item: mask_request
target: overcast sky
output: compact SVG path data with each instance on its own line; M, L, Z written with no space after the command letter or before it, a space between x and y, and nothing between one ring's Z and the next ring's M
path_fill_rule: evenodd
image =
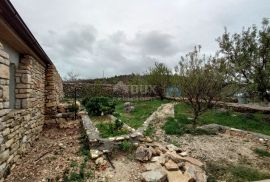
M240 32L244 26L247 27L253 24L260 26L263 17L270 17L270 0L75 0L11 0L17 10L48 55L55 64L60 73L64 77L68 71L80 72L81 77L88 78L102 77L104 71L106 77L123 74L133 73L142 73L156 61L165 62L169 67L174 67L179 60L180 56L192 50L195 45L202 44L202 52L209 54L213 54L218 49L216 40L224 31L225 25L229 32Z

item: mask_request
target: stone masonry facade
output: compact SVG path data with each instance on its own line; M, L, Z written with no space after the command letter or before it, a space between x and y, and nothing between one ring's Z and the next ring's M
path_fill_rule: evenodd
M62 81L54 65L47 65L41 61L29 55L21 55L18 66L16 66L15 73L15 104L14 108L10 107L10 72L9 66L10 62L8 53L4 51L3 45L0 41L0 181L3 181L4 177L8 174L10 169L16 165L16 161L22 156L38 137L43 128L46 119L53 117L54 111L63 95Z

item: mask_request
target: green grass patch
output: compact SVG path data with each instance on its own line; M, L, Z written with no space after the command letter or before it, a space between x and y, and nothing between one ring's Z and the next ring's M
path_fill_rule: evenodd
M270 152L267 151L267 150L256 148L254 151L256 154L262 157L270 157Z
M152 136L155 132L156 131L154 127L151 125L149 125L144 132L144 135L147 136Z
M222 161L218 162L212 163L207 163L206 169L208 177L208 182L227 181L241 182L256 181L260 180L269 179L270 177L270 173L256 169L246 165L233 165L227 164Z
M168 118L168 119L165 123L163 127L163 130L164 128L166 134L171 135L182 135L186 133L194 135L209 135L213 134L208 131L198 128L193 128L191 124L190 125L190 121L186 116L182 114L183 115L178 115L178 117L176 118Z
M121 128L123 129L115 129L115 125L112 123L100 123L96 124L96 126L98 129L100 133L100 136L103 138L113 137L127 134L129 133L128 130Z
M131 127L138 129L143 123L157 108L163 104L168 102L168 100L160 100L154 99L156 100L142 101L133 101L132 104L133 104L135 108L133 112L127 113L124 112L124 103L123 101L119 101L116 106L116 112L120 113L119 119L120 119Z
M265 121L264 122L265 115L264 115L260 113L242 113L238 112L228 111L224 112L214 108L209 110L202 114L199 118L198 125L202 125L215 123L218 124L243 130L255 132L270 135L270 123ZM186 103L180 103L175 106L175 119L182 124L186 125L188 120L183 119L183 115L187 117L192 117L192 110L190 106ZM191 120L189 121L189 124L191 124Z

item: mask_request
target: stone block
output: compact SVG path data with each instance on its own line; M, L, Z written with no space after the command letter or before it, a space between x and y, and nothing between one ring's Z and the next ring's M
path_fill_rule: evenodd
M9 60L7 59L3 59L5 58L0 57L0 64L3 64L9 66Z
M4 100L9 100L9 87L7 86L0 86L0 90L2 90L2 97L0 97L1 98Z
M9 140L5 143L5 144L8 149L14 142L14 138L13 138Z
M6 150L0 153L0 163L4 163L3 162L8 160L10 152L8 151L10 150Z
M21 99L25 99L30 97L30 94L26 93L27 94L16 94L16 98Z
M31 107L31 100L29 99L22 99L21 104L21 108L24 109Z
M9 79L9 66L2 64L0 64L0 78Z
M3 50L0 49L0 57L2 57L6 59L9 59L9 54L8 54Z
M31 75L29 74L23 74L21 77L22 84L23 83L31 83L32 79L31 80Z

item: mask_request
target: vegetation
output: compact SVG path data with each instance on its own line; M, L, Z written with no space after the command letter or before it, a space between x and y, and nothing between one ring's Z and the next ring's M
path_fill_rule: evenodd
M270 124L264 121L264 115L259 113L252 113L248 114L230 111L221 111L217 108L213 108L200 116L198 120L198 124L201 125L210 124L214 123L235 128L249 131L256 132L268 135L270 135ZM192 110L191 106L187 103L180 103L175 106L175 118L169 118L164 127L165 131L167 130L168 134L178 134L176 135L182 134L184 126L188 127L189 123L188 118L192 117Z
M96 126L98 129L100 133L100 136L104 138L112 137L122 135L130 133L128 131L128 130L121 128L117 128L115 124L116 123L97 123Z
M175 84L179 87L182 92L183 96L187 98L188 102L189 102L193 112L193 117L192 122L194 129L197 124L198 117L209 108L212 107L214 98L217 98L221 91L223 84L223 76L219 72L217 68L216 62L213 61L216 60L211 58L207 58L204 56L200 56L200 45L199 48L195 47L194 51L186 55L186 57L182 57L181 60L176 68L176 74L174 77Z
M124 110L124 102L120 101L118 103L116 106L116 112L120 113L119 119L120 119L131 127L135 128L139 128L148 117L162 104L168 102L167 100L163 100L163 101L155 99L156 100L142 101L136 101L132 102L135 108L132 112L128 113L127 114Z
M254 93L260 96L260 99L270 101L270 92L269 94L270 86L270 27L268 19L264 18L262 24L260 31L254 24L253 26L243 30L241 33L237 33L230 35L225 28L225 33L218 39L220 51L224 56L222 62L225 69L223 70L227 77L229 83L233 83L238 85L238 89L242 89L242 92L245 92L253 94Z
M67 170L64 172L63 181L66 182L83 182L93 177L93 171L91 170L86 171L86 166L90 159L90 155L88 141L87 137L84 131L83 131L80 138L81 144L79 154L83 156L83 161L80 165L75 161L71 161L70 168L71 166L71 171Z
M206 170L208 174L208 182L225 181L243 182L250 181L255 181L267 179L270 177L270 173L264 172L252 167L246 165L238 164L240 165L235 165L225 164L227 163L222 161L220 162L213 163L208 163L206 169Z
M270 152L269 151L257 148L254 150L255 153L262 157L270 157Z
M133 143L127 140L122 141L119 145L119 149L124 152L131 152L134 148Z
M97 116L101 116L102 114L106 115L107 114L111 114L115 111L115 107L116 103L111 99L107 97L94 97L92 98L86 98L81 102L84 104L87 111L90 115Z
M167 87L168 87L170 80L170 76L171 72L168 67L165 64L161 63L157 63L156 61L154 68L150 68L149 71L149 73L147 77L147 80L150 85L154 85L155 87L156 94L162 99L166 98L165 97L165 92Z
M155 129L154 126L151 125L150 124L144 132L144 135L147 136L151 136L155 133Z

